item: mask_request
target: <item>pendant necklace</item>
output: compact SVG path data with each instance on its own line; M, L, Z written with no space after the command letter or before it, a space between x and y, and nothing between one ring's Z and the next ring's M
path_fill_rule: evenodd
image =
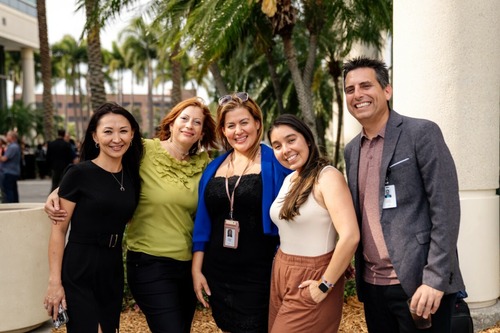
M122 166L121 175L121 182L119 181L118 180L113 173L110 172L110 173L116 181L120 186L120 191L125 191L125 189L123 185L123 168Z

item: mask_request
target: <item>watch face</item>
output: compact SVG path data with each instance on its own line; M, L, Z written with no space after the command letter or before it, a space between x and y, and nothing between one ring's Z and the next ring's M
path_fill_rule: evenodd
M318 287L323 293L327 293L329 289L329 288L326 284L322 282L322 283L319 284Z

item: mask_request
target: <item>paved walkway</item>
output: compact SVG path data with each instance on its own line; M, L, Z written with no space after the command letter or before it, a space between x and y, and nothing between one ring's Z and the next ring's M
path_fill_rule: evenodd
M51 180L49 179L39 180L41 179L25 180L18 181L18 188L19 192L20 202L25 203L44 203L47 197L50 192L51 186Z

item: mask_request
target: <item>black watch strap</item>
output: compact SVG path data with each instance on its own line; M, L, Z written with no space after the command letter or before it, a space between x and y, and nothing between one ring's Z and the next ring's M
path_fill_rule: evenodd
M322 282L318 285L318 287L323 293L327 293L328 292L330 288L329 287L326 283Z

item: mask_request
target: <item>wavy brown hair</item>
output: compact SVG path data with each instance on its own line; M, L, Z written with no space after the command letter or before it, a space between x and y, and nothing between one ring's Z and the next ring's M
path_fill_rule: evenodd
M202 132L203 134L200 140L193 144L189 150L189 155L194 155L198 153L198 143L207 150L218 148L215 132L215 122L208 107L200 97L193 97L182 101L175 105L172 109L162 120L158 128L157 138L161 140L167 140L171 137L170 126L177 118L183 110L190 106L199 107L203 112L204 118Z
M254 100L249 97L246 101L241 100L236 93L231 95L232 99L222 105L219 105L217 109L217 119L216 132L217 136L222 144L224 149L229 150L232 148L228 141L223 132L225 124L225 117L227 113L238 108L243 108L249 111L249 112L254 119L260 123L259 129L257 131L257 139L255 143L254 143L250 152L250 157L253 158L255 157L260 147L260 142L263 136L263 116L262 112L260 108Z
M281 126L288 126L303 136L309 147L309 155L301 171L292 183L289 192L285 197L278 218L290 221L296 216L300 215L299 208L306 201L319 177L321 171L325 166L330 164L329 160L321 156L312 132L308 126L300 119L296 116L291 114L283 114L278 117L271 125L267 133L268 140L271 142L271 134L274 129Z

